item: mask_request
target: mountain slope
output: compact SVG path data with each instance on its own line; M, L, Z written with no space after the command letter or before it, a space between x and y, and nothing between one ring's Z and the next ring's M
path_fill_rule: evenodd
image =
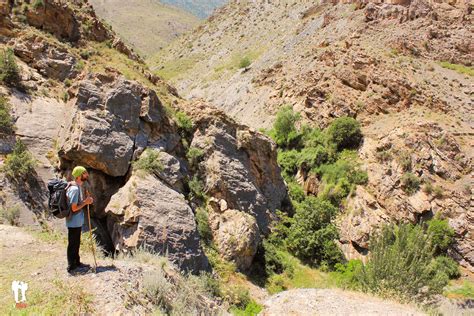
M198 25L200 21L193 15L183 10L170 6L161 3L157 0L91 0L90 2L98 15L112 25L113 29L128 43L132 45L141 55L146 56L155 53L181 34L186 32Z
M229 1L227 0L161 0L162 3L165 3L173 6L178 7L189 12L190 12L196 16L201 18L205 18L209 16L215 9L223 5Z
M365 138L358 155L369 175L368 185L360 186L344 207L344 213L338 220L341 247L348 258L359 258L367 253L369 236L382 224L391 221L421 222L434 216L445 217L456 231L457 244L452 249L453 255L464 266L474 272L474 212L470 203L472 162L474 155L472 144L474 105L472 98L474 52L472 38L474 20L470 7L461 2L447 3L415 0L398 4L325 2L318 4L308 1L269 2L265 1L233 1L221 9L207 22L148 60L157 74L172 81L181 95L190 98L202 98L219 106L238 120L257 128L269 128L281 105L288 104L302 116L302 123L325 128L335 117L354 116L361 122ZM412 172L422 183L437 186L442 194L435 195L428 189L419 188L415 194L404 192L403 177ZM320 178L305 172L301 166L298 181L304 188L316 183L315 189L307 193L317 195Z

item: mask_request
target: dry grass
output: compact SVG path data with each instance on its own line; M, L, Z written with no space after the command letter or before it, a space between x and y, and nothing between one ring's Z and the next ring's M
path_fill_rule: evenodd
M99 16L106 20L121 37L135 48L141 55L146 56L156 53L179 35L193 28L199 24L199 19L191 14L177 8L165 5L157 1L127 0L110 1L92 0L91 2Z

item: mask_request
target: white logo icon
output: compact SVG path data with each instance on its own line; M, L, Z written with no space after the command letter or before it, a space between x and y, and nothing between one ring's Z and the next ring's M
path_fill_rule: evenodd
M15 301L17 304L21 302L26 302L26 292L28 288L28 284L26 282L18 281L13 281L12 284L12 290L14 294ZM19 291L21 291L21 295L22 297L20 301L19 299Z

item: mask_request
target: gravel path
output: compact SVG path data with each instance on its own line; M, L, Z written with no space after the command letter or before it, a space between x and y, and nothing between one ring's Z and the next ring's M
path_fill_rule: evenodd
M266 316L278 316L283 315L287 316L302 315L329 315L333 316L340 315L359 315L363 316L374 315L380 316L385 315L401 316L416 315L425 315L425 314L410 306L380 299L359 293L350 292L334 289L301 289L286 291L275 295L271 297L265 302L263 312L259 315Z

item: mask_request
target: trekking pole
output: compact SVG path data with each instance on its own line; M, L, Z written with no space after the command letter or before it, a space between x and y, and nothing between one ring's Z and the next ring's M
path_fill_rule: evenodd
M94 273L96 273L97 265L96 258L94 241L92 235L91 223L90 218L90 206L88 205L87 204L88 218L89 232L90 236L91 246L94 259Z

